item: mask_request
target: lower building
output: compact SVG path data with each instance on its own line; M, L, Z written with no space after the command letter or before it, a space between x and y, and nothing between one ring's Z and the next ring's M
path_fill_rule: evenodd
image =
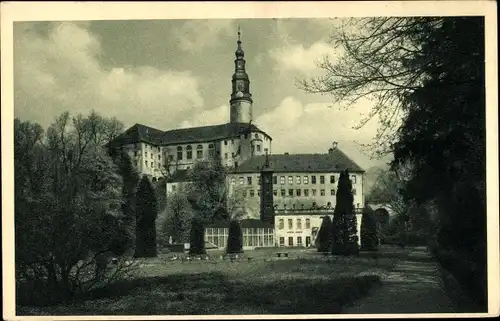
M264 247L274 247L275 243L274 228L272 224L255 219L244 219L240 221L240 226L242 230L243 240L243 250L247 250ZM220 249L225 249L227 246L227 242L229 231L229 222L221 222L207 225L205 228L205 242L209 245L213 244Z
M317 235L322 223L323 217L327 215L333 220L333 209L329 210L299 210L295 211L291 210L275 210L275 233L276 243L278 247L308 247L315 246L315 243ZM361 235L360 237L362 214L362 209L357 209L356 214L357 227L358 245L360 245Z

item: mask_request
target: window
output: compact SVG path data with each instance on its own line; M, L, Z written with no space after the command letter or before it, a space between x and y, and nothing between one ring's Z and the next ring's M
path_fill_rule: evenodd
M243 190L243 197L247 197L247 190Z
M286 190L285 189L281 189L281 196L284 197L286 193Z
M296 223L297 227L297 230L301 230L302 228L302 220L299 218L298 218Z
M277 184L277 176L273 176L273 184Z
M210 144L208 145L209 153L209 157L212 157L212 159L215 155L215 151L214 144Z
M273 195L276 196L277 196L277 190L273 190Z
M203 146L201 145L197 145L197 152L196 150L197 158L199 159L203 158Z
M304 196L307 197L309 196L309 190L308 189L304 189Z
M320 177L320 184L325 184L325 178L322 174Z
M310 229L310 220L311 219L307 218L305 220L305 227L306 229Z
M228 146L227 145L227 140L225 140L224 143L224 145Z
M293 220L292 219L288 219L288 228L289 230L293 229Z
M148 164L148 161L145 161L145 165L147 168Z
M239 177L239 184L242 185L244 184L244 178L243 177Z
M256 145L257 152L260 152L261 150L261 146L260 145Z
M177 158L178 160L182 160L183 152L182 153L182 148L183 147L179 146L177 148Z
M293 176L288 176L288 184L292 185L293 183Z
M285 184L285 177L284 176L280 176L280 184L283 185Z
M225 159L228 159L228 153L225 153L224 156Z
M283 219L279 219L278 221L279 229L284 229L284 221Z
M316 196L316 189L312 189L312 196Z
M293 237L289 237L288 240L288 241L289 244L287 245L292 246L293 246Z
M248 185L252 185L252 178L253 177L249 176L247 178L247 183Z
M331 184L335 183L335 175L330 175L330 182Z
M288 191L288 195L289 197L293 197L293 189L289 189Z
M145 153L145 157L147 158L148 157L148 153L146 151Z
M231 139L231 143L233 146L234 142L234 139Z
M234 163L234 167L237 168L238 167L238 163L236 160Z
M235 153L233 151L231 154L232 159L233 158L235 157Z
M176 191L176 185L172 185L172 191Z
M161 158L161 154L158 154L158 160L162 159Z
M351 178L352 184L356 184L356 175L351 175Z
M168 157L169 161L173 161L174 158L173 155L168 155ZM181 154L182 156L182 151Z
M259 188L257 191L257 195L260 196L261 192L261 191Z
M251 189L249 193L250 197L251 197L255 196L255 192L252 188L252 191Z
M316 184L316 176L314 175L312 176L311 177L311 184Z
M301 195L301 189L297 189L296 191L296 195L300 197Z
M192 159L192 146L190 145L189 144L186 148L186 158L188 159Z
M279 240L279 244L280 246L284 246L285 244L284 245L285 241L285 238L284 237L280 237Z
M134 156L137 156L138 154L136 150L134 153Z
M321 189L320 192L320 196L325 196L325 189Z
M255 139L259 139L259 135L257 134L255 134Z
M301 182L301 176L296 176L296 184L300 184Z
M331 196L335 196L335 189L331 189Z
M297 244L298 246L302 246L302 238L303 237L299 236L297 238Z
M231 184L233 184L233 186L236 182L234 177L232 177L231 180Z
M304 176L303 179L303 184L308 184L309 180L308 176Z

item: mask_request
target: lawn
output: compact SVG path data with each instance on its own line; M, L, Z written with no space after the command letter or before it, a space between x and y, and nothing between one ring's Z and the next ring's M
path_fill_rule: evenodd
M404 255L404 250L397 250L395 255L382 255L378 258L373 258L371 253L363 253L358 257L338 257L324 256L311 250L289 249L290 258L275 258L276 249L245 251L243 258L233 262L220 259L221 252L208 252L212 259L192 262L171 261L165 255L155 259L142 260L133 278L121 281L91 294L87 299L76 302L41 308L18 307L18 314L27 315L188 315L211 314L331 314L340 313L342 306L362 297L379 284L381 276L392 268L400 255Z

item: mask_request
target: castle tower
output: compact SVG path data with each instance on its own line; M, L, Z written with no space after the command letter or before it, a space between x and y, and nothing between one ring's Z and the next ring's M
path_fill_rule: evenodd
M241 47L241 42L240 38L241 34L238 26L238 34L237 49L235 53L236 58L235 62L235 72L232 77L232 92L230 98L230 123L251 123L252 119L252 102L253 104L252 96L250 92L250 81L245 69L244 52Z
M274 210L273 187L273 174L274 172L270 166L267 152L265 162L265 163L261 170L260 174L261 178L261 199L260 206L261 204L260 213L260 218L262 222L270 223L274 225Z

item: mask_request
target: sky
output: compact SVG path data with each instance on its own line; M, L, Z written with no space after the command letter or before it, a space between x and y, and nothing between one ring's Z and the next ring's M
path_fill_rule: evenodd
M331 96L306 93L297 87L296 81L324 75L315 63L325 55L333 59L339 56L339 50L329 43L329 37L338 22L328 19L177 20L127 20L60 22L15 22L14 27L14 115L20 119L38 122L46 129L63 111L69 111L72 115L87 114L93 109L103 116L118 118L127 128L138 123L163 130L225 123L229 121L229 100L235 55L238 24L241 29L241 39L251 83L250 88L253 98L253 123L273 137L272 153L325 153L335 140L338 147L364 168L386 163L389 159L373 159L360 148L358 143L371 143L379 123L374 119L358 130L352 128L370 111L371 105L365 101L346 111L341 105L332 105Z

